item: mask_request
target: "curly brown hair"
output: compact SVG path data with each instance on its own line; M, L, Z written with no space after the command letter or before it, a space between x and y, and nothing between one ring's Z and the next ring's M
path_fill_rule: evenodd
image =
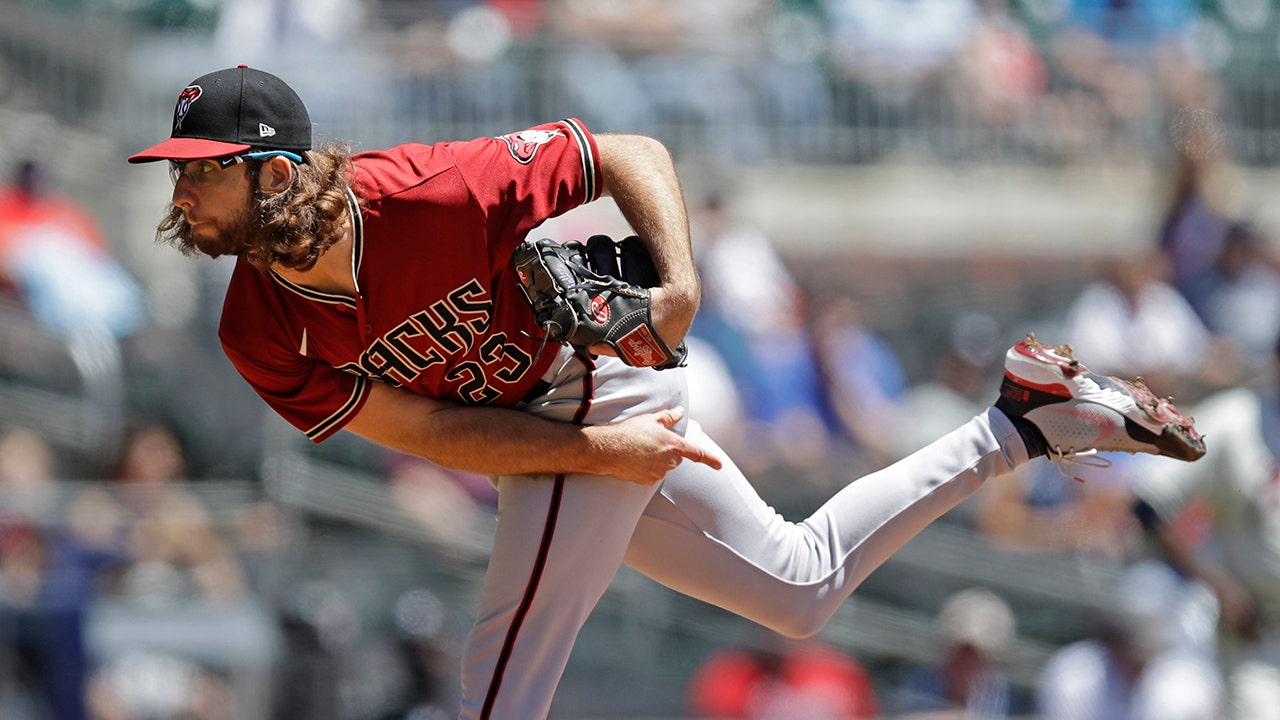
M262 161L249 160L245 166L250 188L250 197L245 213L232 220L217 243L198 243L181 209L173 205L157 227L157 241L171 244L186 254L204 253L213 257L223 254L236 254L264 272L274 266L303 270L310 269L324 251L341 239L347 219L347 191L350 185L352 167L349 149L337 145L304 152L305 162L295 167L289 188L277 193L263 192L258 184Z

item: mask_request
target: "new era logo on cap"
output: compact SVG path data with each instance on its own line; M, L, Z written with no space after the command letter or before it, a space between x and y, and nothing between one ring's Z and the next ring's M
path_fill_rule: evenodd
M275 129L264 123L259 123L259 137L271 137L276 135Z

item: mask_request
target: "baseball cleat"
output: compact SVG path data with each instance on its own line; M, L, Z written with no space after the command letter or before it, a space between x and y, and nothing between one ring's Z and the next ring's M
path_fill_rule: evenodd
M1140 378L1133 381L1091 373L1072 353L1070 346L1042 344L1030 333L1006 353L1005 374L996 406L1017 424L1024 421L1034 426L1043 440L1043 448L1028 448L1034 456L1039 449L1060 462L1107 451L1154 454L1190 461L1198 460L1206 451L1204 442L1194 426L1194 420L1181 414L1169 399L1157 398Z

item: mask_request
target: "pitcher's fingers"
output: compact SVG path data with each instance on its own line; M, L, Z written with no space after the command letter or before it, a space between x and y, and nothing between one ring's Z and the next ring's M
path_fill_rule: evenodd
M688 459L704 464L717 470L722 468L722 461L717 455L698 445L686 441L678 450L679 454Z
M668 428L672 427L684 417L686 412L685 408L681 406L662 411L659 418L659 422Z

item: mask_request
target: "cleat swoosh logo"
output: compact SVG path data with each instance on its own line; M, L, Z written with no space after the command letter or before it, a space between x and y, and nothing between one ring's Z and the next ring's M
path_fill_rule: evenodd
M1099 427L1099 434L1095 441L1096 444L1101 444L1113 436L1117 428L1110 424Z

